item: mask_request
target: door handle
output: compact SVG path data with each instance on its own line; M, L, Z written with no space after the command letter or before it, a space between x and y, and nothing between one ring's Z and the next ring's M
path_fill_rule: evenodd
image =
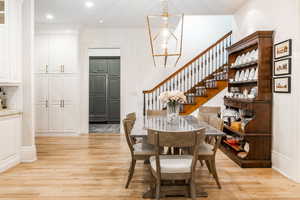
M47 109L49 107L49 103L47 99L46 101L45 106Z
M62 65L62 72L65 72L65 68L64 70L65 67L66 66Z
M60 100L60 106L62 109L62 100Z
M63 72L62 65L60 65L60 72Z
M48 64L46 64L46 73L48 73Z

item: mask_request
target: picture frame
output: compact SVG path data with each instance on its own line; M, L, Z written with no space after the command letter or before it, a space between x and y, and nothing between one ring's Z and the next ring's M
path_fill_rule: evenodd
M278 77L273 79L273 89L274 93L291 93L291 77Z
M280 59L286 57L288 57L292 55L292 40L290 39L276 44L274 46L274 59Z
M291 58L284 58L286 59L275 60L273 66L273 76L291 75L289 74L291 74L292 60Z

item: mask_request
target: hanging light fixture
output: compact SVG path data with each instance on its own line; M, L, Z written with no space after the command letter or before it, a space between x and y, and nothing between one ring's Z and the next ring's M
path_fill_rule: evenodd
M155 67L156 66L162 66L166 67L171 66L176 66L181 56L182 52L182 46L183 28L184 14L176 15L170 15L168 8L168 0L161 0L162 8L162 15L155 15L147 16L147 22L150 39L152 54Z

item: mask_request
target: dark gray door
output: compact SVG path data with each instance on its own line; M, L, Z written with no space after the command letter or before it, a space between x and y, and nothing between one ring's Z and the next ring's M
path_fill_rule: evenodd
M110 58L94 57L90 57L90 98L89 102L90 122L120 122L120 58Z

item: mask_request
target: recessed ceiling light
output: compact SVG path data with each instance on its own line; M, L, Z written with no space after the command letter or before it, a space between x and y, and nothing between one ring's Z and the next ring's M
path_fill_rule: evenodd
M54 19L54 16L51 14L46 14L46 19L50 20Z
M86 1L85 4L86 7L89 8L93 7L94 5L95 4L91 1Z
M99 22L101 24L104 22L103 19L100 19Z

